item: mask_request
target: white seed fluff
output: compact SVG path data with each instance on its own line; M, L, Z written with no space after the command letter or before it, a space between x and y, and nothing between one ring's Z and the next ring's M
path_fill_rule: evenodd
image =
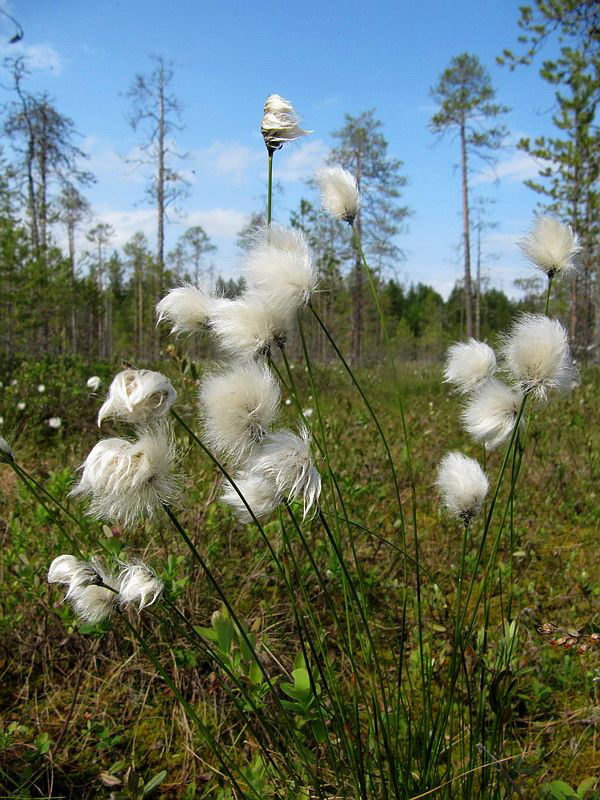
M524 255L540 270L548 275L569 273L575 269L574 258L581 249L578 237L572 230L570 226L562 224L557 218L540 216L536 221L530 233L518 243Z
M201 288L193 285L189 284L171 290L157 305L156 311L159 324L165 319L171 326L171 333L177 335L199 333L206 329L214 302L214 298Z
M261 132L268 150L273 151L279 149L288 141L292 141L312 132L304 130L299 126L300 118L291 103L277 94L270 94L264 105L264 114L261 121Z
M506 367L523 392L532 392L535 397L541 400L545 400L549 389L567 391L578 385L579 375L571 359L567 331L557 319L553 319L541 314L522 314L514 323L509 332L505 335L501 350Z
M143 369L139 370L127 369L116 375L110 387L108 396L101 408L98 415L98 426L101 426L103 419L109 417L120 418L132 423L138 423L164 416L176 400L176 392L169 379L160 373Z
M463 426L475 441L483 442L488 450L494 449L509 439L515 426L516 419L522 400L522 393L511 388L496 379L487 382L470 397L461 415Z
M323 209L343 221L353 224L360 206L360 196L355 178L351 173L340 166L322 168L316 172L315 177L321 192L321 204Z
M118 596L116 592L117 582L114 576L104 569L103 565L96 558L89 561L81 561L70 555L61 555L54 559L49 569L48 576L48 583L59 583L69 587L65 597L72 606L76 614L82 619L91 623L96 623L110 616L117 604ZM100 585L111 586L112 590Z
M178 495L178 479L174 473L175 455L175 444L169 427L166 423L158 424L140 431L137 439L132 442L117 438L103 440L95 446L84 463L81 481L72 491L72 495L87 495L91 500L87 514L109 521L113 520L128 525L141 517L151 517L163 503L172 503Z
M236 300L222 299L216 301L211 318L211 328L223 350L231 356L242 359L251 359L261 355L268 355L272 347L284 344L291 324L289 312L269 302L257 292L248 291Z
M444 505L452 514L468 523L472 517L480 511L488 491L488 479L477 461L457 451L447 452L439 464L435 482L441 494Z
M150 567L141 562L133 562L131 563L123 563L123 568L118 577L119 591L119 602L124 606L137 605L139 611L155 602L160 596L164 589L164 583Z
M14 461L14 453L12 449L4 437L0 437L0 459L6 459L4 460Z
M491 347L485 343L472 338L466 343L455 343L449 347L444 374L444 381L453 384L457 392L464 394L472 391L493 375L496 368L496 357Z
M242 470L234 476L234 482L257 519L261 520L273 513L282 500L282 495L278 491L274 481L271 477L258 474L248 470ZM248 511L247 507L229 481L225 481L221 495L222 500L232 507L241 522L246 523L252 521L252 517Z
M253 243L245 256L244 267L252 285L256 287L267 302L290 313L307 304L317 285L318 275L311 251L305 236L301 231L274 223L269 226L261 226L253 236Z
M50 428L56 430L60 429L61 425L62 425L62 421L60 417L52 417L48 419L47 423Z
M91 389L92 392L97 392L101 385L102 385L102 381L99 376L91 376L86 383L87 387Z
M205 442L210 449L236 463L248 456L253 447L260 443L276 420L279 411L280 391L278 383L269 368L263 363L249 362L236 364L222 372L205 375L200 383L199 392L200 407L203 421Z

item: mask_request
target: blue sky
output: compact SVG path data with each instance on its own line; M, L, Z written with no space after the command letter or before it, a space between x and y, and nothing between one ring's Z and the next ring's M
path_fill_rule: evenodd
M169 224L168 247L191 225L201 223L218 247L213 259L217 271L229 276L240 272L234 238L250 212L261 207L266 177L266 156L259 130L263 101L273 91L291 99L312 135L276 154L275 175L285 190L276 205L274 217L284 223L302 195L315 198L304 182L325 158L332 141L329 133L342 125L344 114L375 108L392 156L403 161L408 184L402 198L412 211L407 233L398 238L407 258L397 265L397 275L406 283L424 281L446 295L463 272L458 247L461 234L461 202L457 143L448 137L440 142L426 129L434 108L428 92L452 57L464 51L475 52L490 71L499 101L512 108L505 121L511 133L508 147L500 153L495 175L486 168L472 176L474 192L495 200L490 213L499 226L484 240L485 270L492 284L514 296L513 279L530 273L515 243L531 224L538 197L521 182L535 175L539 166L513 146L520 136L552 133L553 90L538 77L537 66L511 71L495 65L496 54L516 43L519 0L458 0L308 2L159 2L155 0L59 0L0 0L0 5L19 20L26 34L20 46L4 44L14 30L0 19L0 56L21 53L31 59L31 91L47 90L61 112L73 118L98 183L87 192L98 220L110 222L116 230L114 246L121 246L136 230L143 230L154 243L154 214L143 202L144 174L124 163L122 156L135 154L140 137L128 127L126 93L136 72L148 72L152 53L174 61L173 89L183 105L184 130L176 137L177 147L191 157L180 165L191 180L191 192Z

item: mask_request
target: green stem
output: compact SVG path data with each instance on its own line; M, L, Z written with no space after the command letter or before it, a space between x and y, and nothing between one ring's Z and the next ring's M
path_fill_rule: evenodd
M547 317L548 312L551 294L551 290L554 276L553 271L548 274L548 281L546 298L545 309L544 313Z
M273 150L268 149L268 174L267 197L267 224L270 225L272 217L272 188L273 166Z

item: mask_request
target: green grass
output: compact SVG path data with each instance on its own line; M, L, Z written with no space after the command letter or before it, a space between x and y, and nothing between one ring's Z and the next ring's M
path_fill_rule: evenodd
M598 647L584 653L551 645L535 628L544 621L589 632L598 631L598 597L600 434L597 424L600 392L597 369L586 369L580 389L537 409L518 482L512 549L506 526L490 581L487 633L483 633L483 608L478 611L435 762L427 766L427 714L437 714L447 693L455 637L453 606L462 546L462 528L441 512L433 483L436 465L446 450L458 448L479 459L482 450L470 443L458 423L459 401L442 385L440 367L412 363L398 366L415 474L421 587L417 587L413 563L401 554L401 521L384 452L366 408L339 365L315 369L331 467L339 485L352 527L329 515L331 539L318 517L301 525L304 543L285 512L263 527L284 571L279 573L257 529L237 523L228 509L216 501L220 479L216 469L181 429L177 429L186 487L177 515L252 638L263 669L275 688L270 691L234 625L231 645L219 641L218 597L166 517L125 532L88 520L85 537L67 520L64 524L86 553L140 555L164 575L173 600L192 624L212 631L199 634L173 624L164 606L132 618L165 671L216 742L250 796L308 798L301 790L318 774L321 787L309 797L395 797L399 791L380 781L387 768L384 735L372 725L379 719L411 767L402 776L401 796L491 797L535 797L540 785L559 779L575 785L590 775L599 776L596 731L598 716ZM167 770L155 797L233 797L212 751L120 617L96 627L81 626L44 578L51 559L71 549L53 522L3 465L0 471L0 533L2 537L2 656L0 762L0 797L107 797L120 788L130 766L146 781ZM1 377L0 404L4 435L12 441L20 464L78 515L81 508L65 499L76 470L99 436L94 424L100 400L89 396L84 384L91 372L75 361L28 365ZM358 375L385 431L397 473L406 524L408 554L414 557L410 517L411 492L394 389L384 368ZM193 375L181 375L174 366L168 368L180 393L177 411L197 430ZM482 753L464 728L469 705L501 752ZM402 651L404 707L384 708L382 686L393 693L399 655ZM302 408L316 408L306 373L298 360L293 371ZM479 521L466 540L465 579L471 579L481 528ZM519 620L518 644L509 652L506 599L512 585L512 617ZM483 769L436 790L446 781L498 756L508 759L500 769ZM427 690L424 695L416 606L419 589ZM53 433L44 422L50 416L62 416L63 428ZM283 406L285 423L296 425L294 404ZM28 402L26 417L14 411L18 395ZM489 472L497 473L502 452L489 457ZM368 615L371 642L360 623L360 608ZM325 479L325 512L332 512L330 485ZM318 439L320 434L316 413L309 418ZM45 395L34 394L38 382L46 383ZM362 763L365 786L355 783ZM110 381L107 366L94 370ZM257 718L269 728L263 737Z

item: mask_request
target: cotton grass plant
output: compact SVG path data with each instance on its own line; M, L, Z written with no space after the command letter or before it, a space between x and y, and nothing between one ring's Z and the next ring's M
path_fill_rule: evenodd
M122 435L101 439L86 457L71 497L83 499L86 515L130 530L152 517L179 537L189 552L191 569L202 576L213 603L207 625L187 617L157 571L139 559L124 559L109 566L82 554L67 527L85 525L21 468L9 444L0 438L0 455L44 507L54 506L59 527L72 544L72 554L58 555L49 566L48 582L59 585L77 617L93 625L111 621L131 634L182 707L210 753L215 798L364 798L405 800L424 797L500 800L514 793L499 765L516 756L506 728L514 699L507 687L518 671L519 628L512 587L498 582L504 547L512 555L515 544L515 502L530 429L541 401L577 385L566 336L560 323L544 315L522 315L503 336L498 354L486 343L473 340L450 346L443 378L463 398L462 425L473 441L465 439L465 451L440 452L437 470L423 477L415 468L396 361L376 285L359 238L360 193L354 177L337 165L318 173L324 210L349 224L348 235L366 274L386 345L404 440L391 444L374 402L311 300L319 285L314 260L303 234L271 222L273 153L304 134L292 105L278 95L268 97L261 126L268 154L268 224L257 232L242 266L248 279L246 291L237 300L215 297L195 286L173 288L157 305L158 324L168 324L172 335L210 336L218 347L219 363L206 369L199 382L196 419L185 420L175 404L178 394L167 377L156 371L127 369L115 376L98 416L98 425L115 424ZM283 654L270 652L267 633L249 627L225 587L226 557L216 568L209 542L189 533L182 519L188 515L184 486L185 454L176 445L176 430L214 466L217 490L212 494L237 536L254 535L268 564L268 578L282 596L289 650ZM374 529L357 512L322 404L323 383L311 360L304 327L312 320L321 330L361 404L392 484L398 524L393 531ZM219 731L212 729L158 656L154 627L168 625L208 662L219 681L234 737L243 737L249 747L235 746ZM453 584L442 586L421 555L419 502L426 491L439 493L439 521L453 554ZM577 242L546 222L534 230L524 248L530 257L566 273ZM369 554L372 541L387 552L399 589L394 601L375 589ZM285 347L292 330L300 337L311 406L303 403ZM429 607L435 603L445 609L443 636L429 627ZM282 389L292 400L285 413L294 420L290 428L280 423ZM483 466L470 453L483 450Z

